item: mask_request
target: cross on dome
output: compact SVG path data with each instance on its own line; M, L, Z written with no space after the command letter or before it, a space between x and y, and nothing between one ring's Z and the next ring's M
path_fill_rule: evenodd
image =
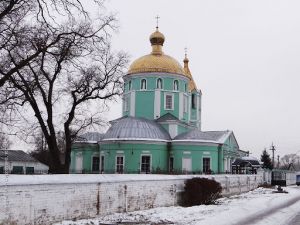
M157 29L158 29L158 25L160 17L158 15L154 18L156 18L156 25L157 23L156 28Z

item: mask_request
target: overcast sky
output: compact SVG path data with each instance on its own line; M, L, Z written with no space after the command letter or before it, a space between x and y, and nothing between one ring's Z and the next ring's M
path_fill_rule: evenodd
M238 0L234 1L187 1L163 0L151 1L129 0L124 1L116 0L111 0L106 3L107 10L116 12L119 20L120 29L113 39L114 48L123 50L129 53L131 57L131 62L137 58L150 52L149 36L154 30L156 25L155 19L156 15L160 15L159 28L166 38L163 51L172 56L182 63L184 55L184 48L188 47L188 56L190 60L190 68L197 85L203 91L202 118L202 130L233 130L241 149L252 152L254 156L259 156L265 147L269 149L272 141L277 148L276 154L283 155L289 153L295 153L300 150L300 39L300 1L251 0L247 1ZM121 116L121 103L112 106L107 118L114 119Z
M149 35L155 30L156 23L155 16L160 15L159 28L166 38L163 50L181 63L184 57L184 48L187 46L191 72L198 88L202 89L202 130L233 130L241 149L251 152L253 156L259 157L264 148L269 149L273 141L277 149L276 155L300 152L300 40L300 1L279 0L251 0L247 1L239 0L232 1L196 0L192 1L162 0L143 1L139 0L107 0L105 5L107 10L116 13L119 20L119 32L113 35L113 48L126 51L131 57L130 62L143 55L150 53ZM106 118L110 121L121 116L121 101L117 104L113 104ZM89 10L93 11L91 5Z

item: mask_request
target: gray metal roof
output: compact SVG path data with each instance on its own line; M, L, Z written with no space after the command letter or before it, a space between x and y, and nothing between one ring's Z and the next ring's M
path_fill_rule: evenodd
M195 129L178 135L173 139L176 140L195 140L210 141L215 142L222 143L226 140L224 138L232 131L206 131L204 132L197 129Z
M160 125L155 122L155 121L143 118L129 117L123 117L114 121L104 136L102 140L109 139L115 139L132 140L136 139L137 140L145 139L156 140L169 140L171 139L167 131Z
M36 160L28 154L21 150L7 150L8 160L9 161L14 161L31 162L37 162L37 160ZM5 152L4 150L0 150L0 161L5 161Z
M86 142L84 141L91 142L89 141L95 142L99 141L103 138L104 134L103 133L95 132L88 132L86 133L85 133L76 138L76 141L79 142Z

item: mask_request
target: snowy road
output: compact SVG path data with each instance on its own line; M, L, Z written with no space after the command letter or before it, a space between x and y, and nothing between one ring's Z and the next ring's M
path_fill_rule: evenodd
M271 193L275 190L270 189L260 188L250 192L225 198L220 199L218 205L203 205L186 208L177 206L156 208L154 209L124 213L118 213L93 219L77 221L66 221L56 224L59 225L80 225L103 224L155 224L198 225L210 224L211 225L239 225L243 224L260 225L295 225L300 224L300 188L295 187L287 187L288 194L278 193Z

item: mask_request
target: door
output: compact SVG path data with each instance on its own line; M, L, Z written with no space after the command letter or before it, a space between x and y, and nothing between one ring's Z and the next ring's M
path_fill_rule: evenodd
M76 157L76 171L74 172L78 173L82 173L83 165L83 159L82 154L77 154Z
M210 174L211 173L210 158L206 157L204 157L203 160L203 172L206 173Z
M183 173L187 173L191 172L192 167L191 158L182 158L182 171Z

